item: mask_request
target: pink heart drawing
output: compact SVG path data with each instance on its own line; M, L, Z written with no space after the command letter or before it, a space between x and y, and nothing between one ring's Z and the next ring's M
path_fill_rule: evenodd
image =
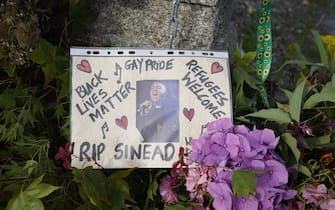
M89 62L86 60L81 60L81 63L79 64L77 64L77 68L81 71L88 73L91 73L91 68Z
M116 126L117 125L122 128L126 130L127 129L128 121L127 117L126 116L122 116L121 119L117 119L119 118L115 119Z
M218 62L214 62L213 64L212 62L211 72L212 74L221 72L222 70L223 72L223 68Z
M193 108L187 109L188 108L184 108L183 111L184 116L190 121L192 120L194 116L194 112L195 112Z

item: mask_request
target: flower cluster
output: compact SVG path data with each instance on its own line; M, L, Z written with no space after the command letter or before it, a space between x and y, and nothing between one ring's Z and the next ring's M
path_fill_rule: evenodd
M326 48L326 49L330 56L334 56L335 50L335 36L331 35L324 35L326 36L321 36L323 42Z
M189 199L198 203L197 209L209 209L211 206L217 209L282 209L282 200L288 200L292 198L296 195L296 191L292 190L287 187L288 179L288 172L282 160L274 150L280 138L276 138L273 131L268 129L260 130L255 128L251 130L242 125L233 125L230 118L224 118L208 124L207 131L198 138L191 141L191 151L188 157L187 163L190 167L185 178L185 183L186 189L189 193ZM248 174L255 176L257 181L255 189L241 195L238 191L243 189L234 189L233 184L242 180L234 180L234 174L238 171L242 171ZM163 178L164 187L167 187L167 179L173 180L173 176L168 176ZM170 203L178 201L176 196L168 201ZM176 189L172 189L171 193L177 193ZM160 188L164 188L162 184Z
M333 191L329 191L325 185L323 184L317 184L315 185L309 184L305 186L305 188L302 193L303 198L306 199L306 203L309 204L313 205L313 207L322 209L323 210L331 209L335 209L335 194Z
M59 147L59 151L58 152L55 156L55 160L62 160L63 162L63 166L65 169L69 169L70 168L71 156L73 154L74 142L70 143L71 142L68 142L65 144L65 148L61 147Z

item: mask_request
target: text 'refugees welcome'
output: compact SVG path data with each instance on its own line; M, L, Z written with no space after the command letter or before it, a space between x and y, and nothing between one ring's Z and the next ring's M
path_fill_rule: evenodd
M188 71L181 80L185 82L185 86L193 93L196 98L205 109L208 110L211 115L216 119L221 118L227 114L221 109L229 99L227 98L226 94L222 91L220 87L213 82L210 78L208 74L209 71L204 70L198 63L194 58L186 64Z

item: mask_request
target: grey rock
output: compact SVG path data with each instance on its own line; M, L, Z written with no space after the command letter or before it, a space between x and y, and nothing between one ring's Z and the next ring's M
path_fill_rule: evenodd
M91 24L87 35L86 40L91 45L119 47L154 48L168 48L169 44L168 25L171 18L172 8L172 0L98 0L92 2L92 9L98 12L96 20ZM178 25L175 40L174 38L172 48L183 49L192 49L207 50L211 49L220 50L227 50L231 39L235 36L234 30L227 30L230 26L229 22L233 0L184 0L180 2L178 17Z

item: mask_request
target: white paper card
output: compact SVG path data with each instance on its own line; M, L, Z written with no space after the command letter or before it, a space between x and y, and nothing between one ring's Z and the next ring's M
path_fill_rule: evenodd
M133 167L148 168L170 168L178 158L179 147L189 147L190 139L199 137L208 122L224 117L232 117L232 105L228 52L173 50L134 49L99 48L71 48L71 140L74 144L74 151L71 166L81 168L88 166L108 168L129 168Z

